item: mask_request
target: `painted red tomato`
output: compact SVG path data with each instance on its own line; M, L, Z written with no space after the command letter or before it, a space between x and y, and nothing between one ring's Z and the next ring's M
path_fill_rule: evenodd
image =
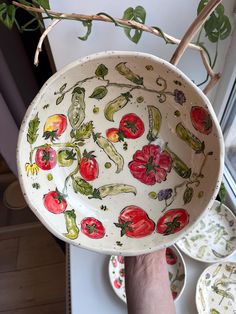
M198 106L193 106L191 109L190 115L192 123L195 129L200 132L207 135L211 133L212 129L212 120L210 115L208 111L202 107Z
M145 211L139 207L134 205L131 205L126 207L120 212L119 219L118 218L119 223L114 223L116 227L121 228L121 236L125 235L132 238L139 238L144 237L149 235L154 231L155 227L155 223L150 219Z
M121 278L119 276L118 278L114 280L114 285L116 289L120 289L122 285L123 282Z
M117 258L119 262L119 263L124 264L124 257L122 256L117 256Z
M110 141L115 143L119 141L119 130L116 128L109 128L111 129L107 129L106 134L107 137Z
M134 113L130 113L124 116L123 116L120 122L119 129L122 133L125 138L131 139L135 139L143 135L144 131L145 130L143 121L135 114Z
M163 234L164 236L167 235L173 234L180 231L181 230L188 224L189 220L189 215L185 209L179 208L177 209L171 209L166 212L162 217L160 217L157 223L156 230L159 233Z
M93 151L89 152L86 151L86 149L83 153L83 156L80 162L80 173L83 178L87 181L91 181L97 178L99 173L99 167L94 155L93 156Z
M130 162L128 166L130 170L132 175L137 179L143 183L147 185L153 185L157 182L159 183L166 180L167 172L170 172L171 168L172 162L170 155L166 152L161 152L161 146L157 145L150 144L143 146L142 150L137 150L133 156L133 160Z
M115 269L117 266L117 260L115 256L114 255L111 259L112 264Z
M57 162L57 156L56 151L52 148L48 146L46 147L44 147L37 149L35 157L35 161L39 168L40 168L43 170L49 170L55 167Z
M44 205L46 209L52 213L57 214L64 212L67 206L67 203L65 199L63 194L56 190L57 191L52 191L44 195Z
M125 276L125 269L123 268L121 268L119 272L120 276L123 277Z
M67 119L65 115L61 114L56 114L48 117L44 126L44 132L43 136L47 139L55 140L56 139L64 132L67 126Z
M105 229L102 223L98 220L92 217L86 217L88 218L84 218L81 222L81 232L90 238L95 239L99 239L105 236Z
M172 296L174 300L176 299L177 295L178 295L176 291L172 291Z
M166 260L169 265L173 265L177 263L177 256L173 250L169 247L167 247L166 252Z

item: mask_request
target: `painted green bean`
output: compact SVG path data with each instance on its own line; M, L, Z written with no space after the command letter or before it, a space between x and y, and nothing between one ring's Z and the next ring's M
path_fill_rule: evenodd
M93 134L94 139L96 143L106 154L116 165L117 167L116 173L120 173L123 169L124 165L124 161L123 157L119 154L112 143L102 136L98 134Z
M149 131L147 135L147 138L150 142L155 141L158 137L161 125L162 117L160 110L154 106L147 106L148 110L149 120Z
M176 127L176 132L179 138L180 138L186 143L197 153L201 153L204 151L205 147L205 146L204 142L202 142L193 134L186 128L181 124L183 123L179 123Z
M105 185L98 188L99 194L101 198L104 198L108 196L111 196L123 193L134 193L132 194L136 195L137 191L135 187L130 185L124 184L107 184L109 185Z
M105 118L109 121L114 121L113 117L115 112L116 112L120 110L127 105L127 104L132 96L129 91L128 93L123 93L119 96L107 103L105 107L104 112Z
M172 166L176 173L183 178L189 178L191 175L191 168L190 168L172 151L167 145L166 150L170 155L172 159Z
M67 233L64 234L64 236L70 239L74 240L78 237L79 233L79 229L77 225L76 224L76 215L74 209L70 210L68 210L64 212L64 214L66 225Z
M71 105L68 110L68 115L69 121L73 130L74 130L78 129L80 125L81 125L85 118L85 107L86 107L84 99L85 95L85 89L80 87L76 87L73 91L72 94Z
M118 64L117 63L116 67L115 67L117 71L127 79L134 83L138 85L143 85L143 78L136 74L129 68L126 66L126 62L122 62Z

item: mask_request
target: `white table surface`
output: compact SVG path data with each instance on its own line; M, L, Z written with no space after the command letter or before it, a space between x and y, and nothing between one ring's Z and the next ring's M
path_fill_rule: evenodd
M108 314L127 314L126 305L115 295L109 281L108 268L109 256L92 252L72 246L70 246L70 263L71 313L74 314L85 314L89 313ZM176 302L175 302L177 314L197 314L197 311L195 303L195 292L197 281L203 270L211 264L196 261L190 258L182 252L186 264L187 272L187 279L186 286L180 299ZM236 253L229 260L236 262Z

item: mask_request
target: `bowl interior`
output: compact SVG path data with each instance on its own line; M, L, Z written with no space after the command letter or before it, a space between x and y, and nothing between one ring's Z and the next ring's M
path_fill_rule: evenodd
M48 229L60 238L73 244L99 251L129 255L152 251L171 244L184 234L202 215L216 197L222 173L223 153L222 135L212 108L207 99L183 73L163 60L146 54L122 52L107 52L87 57L74 63L57 73L46 83L29 108L22 124L18 146L18 168L24 193L31 208Z

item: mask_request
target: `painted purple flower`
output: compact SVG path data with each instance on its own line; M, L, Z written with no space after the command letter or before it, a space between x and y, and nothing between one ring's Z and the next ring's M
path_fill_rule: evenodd
M183 92L183 91L176 89L174 91L174 96L175 102L181 105L183 105L184 102L186 102L186 98L184 93Z
M171 189L162 189L164 190L160 190L157 195L159 201L165 200L169 199L172 195L173 190Z
M210 274L208 273L206 273L205 278L208 279L210 278Z

